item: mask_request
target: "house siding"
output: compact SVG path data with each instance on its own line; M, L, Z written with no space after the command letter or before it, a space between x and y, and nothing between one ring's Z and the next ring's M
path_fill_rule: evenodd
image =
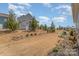
M20 26L20 29L23 29L28 30L29 28L29 22L28 24L25 20L25 22L21 22L19 26Z
M20 29L27 30L29 30L29 22L33 20L32 19L33 17L29 14L21 16L17 19L19 22Z
M0 29L4 29L5 27L5 23L7 19L8 18L0 16Z
M33 20L32 19L33 17L29 14L25 15L23 15L17 18L17 20L19 23L19 29L28 30L29 28L29 22ZM0 29L6 29L5 21L6 23L8 16L9 15L4 14L0 14Z

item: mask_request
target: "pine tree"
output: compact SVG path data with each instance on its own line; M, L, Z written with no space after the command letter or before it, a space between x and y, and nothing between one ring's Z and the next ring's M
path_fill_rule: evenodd
M44 29L42 28L44 27L41 23L40 28L40 29Z
M53 32L55 31L55 26L53 22L52 21L50 29L52 33Z
M8 18L6 22L6 27L12 31L16 31L14 30L18 29L19 25L17 21L16 20L15 14L14 13L12 9L11 11L10 9Z
M44 28L45 32L47 29L47 25L45 23Z
M29 30L31 31L35 31L38 26L38 21L34 18L33 18L29 25Z

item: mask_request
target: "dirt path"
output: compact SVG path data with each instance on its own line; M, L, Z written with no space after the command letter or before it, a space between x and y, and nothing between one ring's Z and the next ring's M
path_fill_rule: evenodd
M35 36L27 38L17 41L13 41L9 39L12 35L11 34L5 35L1 37L0 38L0 55L22 55L20 56L24 55L22 56L26 55L30 56L28 55L32 56L30 55L34 56L38 55L36 56L40 55L38 56L42 55L41 56L43 55L47 55L47 53L51 51L54 46L55 48L56 43L57 45L58 40L60 40L60 38L58 36L57 31L56 33L42 34L44 35ZM6 37L6 38L3 37L7 36ZM9 37L9 35L10 35L10 36ZM2 39L3 39L3 40L2 41Z

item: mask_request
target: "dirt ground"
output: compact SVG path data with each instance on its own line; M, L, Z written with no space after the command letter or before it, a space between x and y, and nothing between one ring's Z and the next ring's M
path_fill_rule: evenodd
M21 35L25 35L26 33L27 32L22 32L18 31L18 32L11 33L5 34L6 33L0 34L0 55L3 55L8 56L6 55L13 56L45 56L55 47L59 40L60 40L62 39L58 37L58 33L61 31L57 31L54 33L45 33L41 32L41 33L44 33L39 35L34 36L26 37L22 39L17 41L13 41L11 38L14 36ZM40 33L40 30L39 32L37 33Z

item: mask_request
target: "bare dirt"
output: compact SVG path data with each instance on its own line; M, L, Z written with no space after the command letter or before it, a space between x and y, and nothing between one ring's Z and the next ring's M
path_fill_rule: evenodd
M14 36L21 35L25 36L23 35L27 34L27 32L18 31L18 32L9 33L5 34L6 33L0 34L0 55L3 55L8 56L6 55L13 56L45 56L55 47L59 40L60 40L62 39L58 37L58 33L62 31L57 31L54 33L47 33L43 32L45 33L39 31L38 33L42 33L42 34L34 36L26 37L25 37L22 39L17 41L13 41L11 38Z

